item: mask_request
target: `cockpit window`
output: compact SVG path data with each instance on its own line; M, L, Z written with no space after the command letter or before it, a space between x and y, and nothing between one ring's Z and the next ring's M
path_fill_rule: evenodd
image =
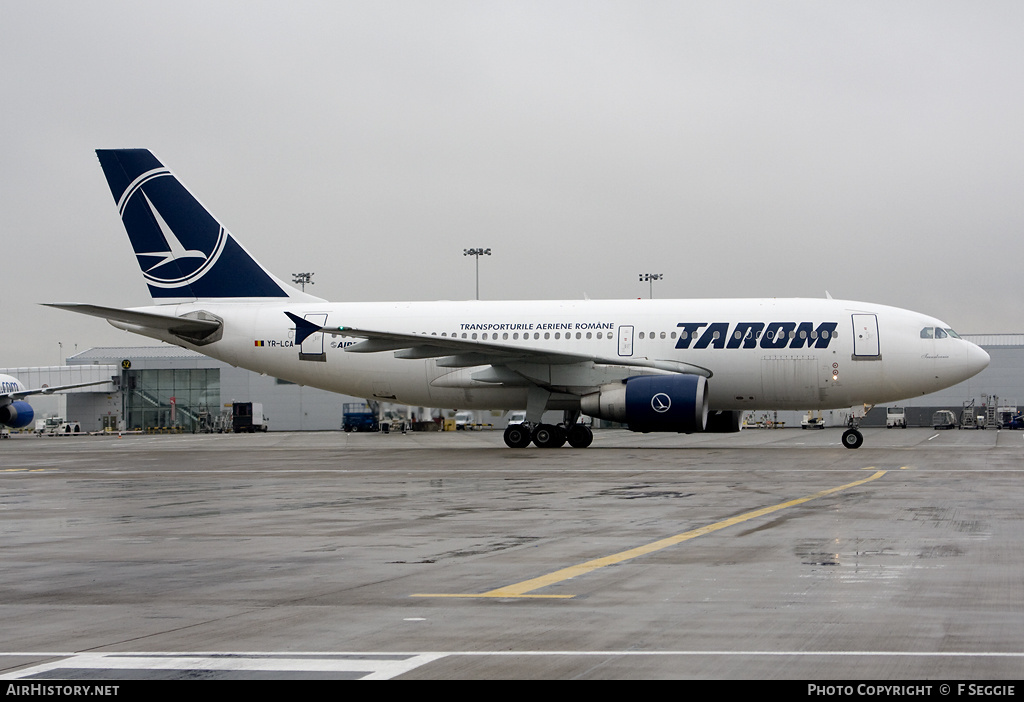
M961 338L955 331L949 328L926 327L921 330L920 335L921 339L940 339L949 337L959 339Z

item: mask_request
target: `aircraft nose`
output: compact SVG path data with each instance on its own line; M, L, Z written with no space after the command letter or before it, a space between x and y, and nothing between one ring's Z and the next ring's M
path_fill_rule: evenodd
M974 344L969 342L967 358L967 364L972 376L984 370L990 363L990 356L985 350Z

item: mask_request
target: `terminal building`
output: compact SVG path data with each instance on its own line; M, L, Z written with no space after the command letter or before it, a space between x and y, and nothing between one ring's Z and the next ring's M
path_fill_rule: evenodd
M345 405L365 400L296 384L243 369L176 346L158 346L93 348L68 358L65 366L0 369L4 373L18 377L28 388L110 379L109 384L80 388L59 396L31 399L38 417L45 413L56 414L80 423L82 431L126 430L192 432L230 429L231 406L237 402L261 403L269 431L320 431L341 429ZM950 410L959 418L966 410L980 413L987 402L998 402L1000 407L1017 407L1017 400L1024 400L1024 334L964 335L984 348L991 356L990 366L976 377L943 391L897 403L905 409L908 426L930 426L934 411ZM753 412L746 418L749 426L763 417L786 426L799 426L803 412ZM410 421L427 421L452 414L432 409L392 407ZM885 426L886 407L877 407L865 416L862 426ZM477 423L505 426L505 412L478 412ZM845 425L850 410L823 411L825 425ZM544 420L557 422L562 419L559 411Z
M269 429L279 431L319 431L340 429L344 404L363 400L292 383L239 368L192 351L171 345L156 346L92 348L67 359L68 367L96 366L111 370L117 381L112 392L76 393L67 397L67 417L81 422L83 431L94 431L112 426L132 430L152 431L174 428L187 432L231 429L231 406L236 402L260 402Z
M110 384L73 390L50 398L31 398L38 417L45 411L80 423L82 431L118 430L164 431L172 429L188 432L230 429L231 406L235 402L262 402L270 431L338 430L341 425L344 404L363 400L302 386L241 369L192 351L169 345L158 346L93 348L68 358L65 366L57 367L7 369L2 371L19 378L26 386L35 387L108 379Z

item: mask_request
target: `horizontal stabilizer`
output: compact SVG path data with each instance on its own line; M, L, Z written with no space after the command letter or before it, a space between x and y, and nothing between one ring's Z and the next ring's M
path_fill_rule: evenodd
M175 335L195 342L209 338L222 328L221 320L196 317L181 317L80 303L43 303L47 306L106 319L113 324L119 323L149 329L166 331Z

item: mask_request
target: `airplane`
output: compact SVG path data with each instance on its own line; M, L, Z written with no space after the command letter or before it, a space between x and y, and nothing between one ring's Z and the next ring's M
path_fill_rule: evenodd
M0 426L18 429L28 426L33 422L35 414L31 405L23 399L32 395L41 394L47 395L77 388L110 383L110 380L98 381L32 389L28 389L15 377L0 373Z
M588 447L594 439L590 428L577 420L583 415L618 422L637 432L737 432L744 411L838 409L901 400L941 390L973 376L989 365L989 354L934 317L885 305L832 299L745 299L375 302L329 302L288 285L263 267L150 151L143 149L97 150L98 158L155 305L125 309L78 303L48 303L54 307L107 319L113 326L196 351L231 364L299 384L370 399L441 408L526 410L525 422L508 425L503 438L509 447ZM854 450L864 443L856 418L842 436L843 445ZM560 425L541 423L545 410L563 411Z

